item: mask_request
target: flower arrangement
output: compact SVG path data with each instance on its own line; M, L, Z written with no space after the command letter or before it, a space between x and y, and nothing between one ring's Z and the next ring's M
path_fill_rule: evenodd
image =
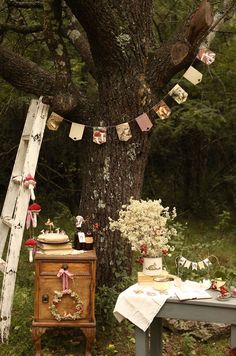
M169 244L172 237L177 236L177 230L171 225L171 221L176 217L176 211L175 207L170 213L169 207L163 207L160 200L136 200L131 197L129 204L123 205L119 213L119 217L116 221L109 218L110 222L110 228L112 231L119 230L122 237L128 239L131 244L133 250L140 252L143 257L159 257L169 255L175 248Z

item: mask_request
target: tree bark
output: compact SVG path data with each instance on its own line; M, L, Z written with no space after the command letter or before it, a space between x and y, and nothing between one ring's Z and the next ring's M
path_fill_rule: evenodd
M95 116L92 122L92 126L108 126L108 138L106 143L99 146L92 142L91 132L87 140L84 165L84 181L79 211L78 213L101 225L101 234L97 236L96 244L98 259L98 279L100 284L111 285L124 275L124 272L130 271L132 261L130 248L117 232L110 232L108 217L117 218L118 212L122 205L128 202L130 197L140 198L142 188L144 172L148 155L149 139L149 133L140 131L134 119L147 110L157 101L161 91L173 75L186 66L192 59L195 53L197 40L211 24L211 17L204 18L200 24L196 26L196 21L201 14L209 13L209 4L205 0L188 20L172 40L157 50L152 32L151 7L151 1L143 1L135 4L121 1L120 5L116 5L104 7L101 1L93 2L89 0L79 1L67 0L67 4L84 28L87 34L96 67L99 95L99 101ZM126 143L118 140L115 129L115 125L131 120L132 139ZM187 44L187 53L176 65L171 58L171 49L180 40ZM125 7L125 12L117 11Z
M187 67L196 53L200 39L208 30L212 22L209 1L203 0L198 8L184 23L171 40L159 47L154 38L152 30L152 0L122 0L118 1L92 0L67 0L66 3L87 34L90 47L86 48L87 57L92 65L98 85L98 100L95 106L91 107L71 81L70 65L65 44L61 37L61 12L59 0L44 0L45 21L47 42L55 65L55 75L51 75L37 66L21 57L12 58L8 50L0 48L0 75L15 86L38 95L48 95L52 110L59 114L72 115L79 113L79 122L92 126L87 128L81 145L84 153L83 186L80 205L78 213L101 225L101 231L96 240L98 260L98 280L100 285L111 285L124 276L124 272L129 272L131 267L131 251L129 245L116 233L109 231L109 217L116 218L119 210L131 197L140 198L149 145L149 133L141 131L134 119L145 111L153 119L150 109L160 98L163 89L174 74ZM116 133L116 125L129 120L133 137L127 142L120 142ZM92 142L92 129L96 126L105 126L108 131L107 142L101 145ZM71 31L76 29L71 27ZM24 70L28 76L24 75Z

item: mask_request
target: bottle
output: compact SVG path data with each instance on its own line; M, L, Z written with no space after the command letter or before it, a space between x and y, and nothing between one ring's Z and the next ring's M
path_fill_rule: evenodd
M82 227L83 222L84 224L84 219L82 216L78 215L77 217L76 215L76 231L74 235L74 249L79 250L85 250L86 245L85 242L85 236L84 232L81 231Z
M88 230L85 236L85 249L88 250L93 250L93 235L91 231L89 230Z
M85 236L84 232L82 232L80 227L75 228L77 229L77 230L74 235L74 249L79 250L84 250L86 249Z

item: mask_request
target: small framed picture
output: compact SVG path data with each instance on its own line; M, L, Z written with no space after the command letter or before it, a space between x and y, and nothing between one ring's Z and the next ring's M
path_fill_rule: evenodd
M102 144L106 142L107 131L106 127L94 127L93 130L93 142L98 144Z
M165 100L161 100L157 105L153 107L153 109L159 117L159 118L163 120L168 118L169 117L171 113L171 109L168 106L164 101Z
M198 52L197 57L200 60L205 64L209 65L213 63L215 60L216 54L208 49L204 47L201 47Z
M186 101L188 96L188 94L180 85L176 84L171 90L169 93L170 96L179 104L180 104Z
M200 83L202 79L203 76L202 73L197 70L192 66L190 66L184 74L183 77L193 84L196 85Z
M132 136L130 128L129 123L123 123L116 126L116 128L117 134L120 141L128 141Z

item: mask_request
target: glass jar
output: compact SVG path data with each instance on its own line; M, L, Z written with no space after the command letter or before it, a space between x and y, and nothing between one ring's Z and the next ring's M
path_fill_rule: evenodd
M86 235L85 236L85 249L88 250L93 250L93 235L91 231L87 231Z

